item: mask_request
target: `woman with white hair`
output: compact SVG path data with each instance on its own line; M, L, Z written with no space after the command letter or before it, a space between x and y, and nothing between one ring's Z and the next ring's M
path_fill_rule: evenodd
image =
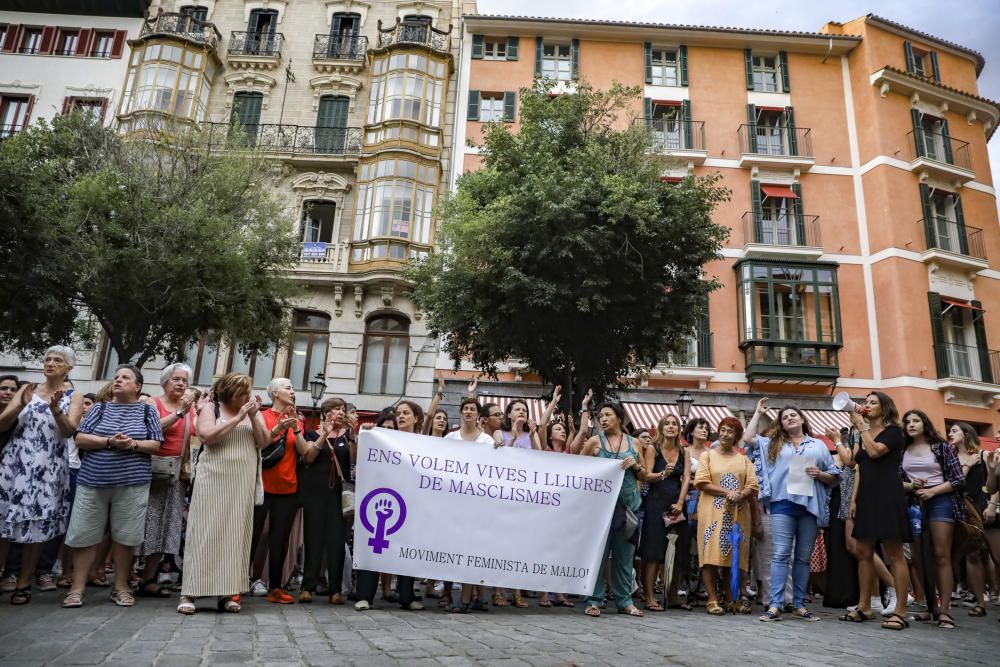
M138 595L150 597L170 597L170 592L156 582L157 572L164 554L180 555L184 506L184 485L180 477L182 459L194 430L194 392L188 389L192 371L185 363L173 363L164 368L160 376L160 383L164 393L148 402L157 410L164 440L159 452L152 460L152 481L150 485L143 544L136 550L136 555L146 556Z
M312 448L303 436L303 426L297 416L295 404L295 389L288 378L274 378L266 388L272 402L271 407L261 412L271 443L261 451L264 502L254 509L252 556L256 551L262 536L264 524L268 519L269 591L267 598L269 602L283 604L293 603L295 599L283 589L282 573L293 521L298 508L298 484L296 467L298 456L303 456Z
M43 543L66 532L71 509L69 460L66 448L67 439L76 432L83 410L83 394L71 391L64 392L62 387L75 363L75 354L69 347L53 346L46 351L43 362L44 383L23 385L0 414L0 433L14 426L14 430L0 458L0 539L24 545L21 565L11 603L22 606L32 600L30 583Z

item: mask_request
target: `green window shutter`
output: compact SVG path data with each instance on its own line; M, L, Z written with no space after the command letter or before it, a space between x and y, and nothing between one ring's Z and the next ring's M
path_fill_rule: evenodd
M941 80L938 59L936 51L930 51L930 58L932 73L933 78L934 82L940 84Z
M975 312L973 321L980 366L982 377L982 381L988 383L993 383L995 378L990 361L990 353L986 336L986 332L984 320L985 314L981 310ZM973 307L982 309L982 303L973 299L970 303Z
M750 242L758 243L762 237L762 196L760 184L759 180L751 180L752 212L752 221L753 237Z
M924 225L926 249L931 249L938 246L935 231L935 222L931 200L930 187L924 183L920 184L921 201L924 220Z
M694 148L693 143L693 131L692 124L691 101L686 99L682 101L682 110L683 116L681 120L682 124L684 140L683 148L690 150Z
M688 54L686 45L680 45L678 51L678 57L680 73L680 84L683 88L689 85L688 66Z
M535 70L535 77L538 78L542 76L543 45L543 38L539 35L536 39Z
M756 132L757 128L756 119L756 109L754 104L747 104L747 111L748 124L747 129L747 149L749 153L757 153L757 137Z
M926 142L922 120L922 114L917 108L911 108L911 115L913 127L913 132L916 155L918 157L922 157L926 156Z
M507 36L506 60L519 60L519 36Z
M790 92L790 87L788 63L787 52L783 51L779 51L779 65L782 89L784 93Z
M516 114L516 99L517 93L514 91L504 91L503 106L503 118L504 122L514 122Z
M484 58L485 49L484 36L475 33L472 37L472 46L471 59L480 59Z
M753 66L752 55L752 50L748 48L744 49L745 63L746 86L748 90L754 90Z
M700 368L713 368L711 344L712 342L710 323L708 298L706 298L703 315L698 318L697 326L695 334L697 338L697 363Z
M647 97L648 98L643 98L644 118L645 118L647 127L651 127L652 117L653 112L652 109L652 99Z
M796 236L797 245L802 246L810 245L806 242L812 239L807 239L804 216L804 210L801 185L798 183L793 183L790 188L799 198L792 201L792 211L795 220Z
M964 214L962 206L961 197L955 194L955 201L954 208L958 232L960 253L963 255L969 256L968 239L967 232L964 221Z
M645 79L645 84L652 84L652 45L648 42L644 42L644 57Z
M579 39L573 38L571 44L571 53L572 73L571 75L573 80L579 80Z
M916 71L915 59L915 55L913 51L912 44L907 41L903 42L905 64L907 72L912 73Z
M785 117L787 125L789 150L791 155L795 156L798 155L797 135L793 107L790 106L785 108Z
M950 164L954 164L954 160L949 129L948 122L946 119L942 119L941 126L941 131L946 162Z
M315 133L315 148L322 152L341 152L345 146L346 138L346 130L350 100L346 97L340 96L327 96L320 97Z
M480 99L480 92L477 90L470 90L468 103L467 120L472 121L479 121Z
M946 378L950 375L947 352L945 346L941 299L939 293L928 292L928 298L930 315L932 338L936 369L938 378Z

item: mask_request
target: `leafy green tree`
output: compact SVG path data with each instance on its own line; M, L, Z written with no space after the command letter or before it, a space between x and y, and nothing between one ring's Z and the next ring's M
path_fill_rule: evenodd
M186 345L203 332L214 331L240 342L247 353L287 337L287 314L295 288L286 272L296 262L297 244L285 205L263 181L269 176L269 162L247 149L208 151L199 132L149 132L140 139L125 139L76 113L39 123L0 144L0 349L21 354L37 353L52 343L91 343L102 329L119 358L141 364L159 354L178 359Z
M703 265L717 258L729 230L712 222L712 211L730 193L717 185L717 177L687 177L680 185L660 181L666 162L651 153L646 125L626 116L640 92L617 85L603 92L581 83L577 94L551 97L549 84L539 81L532 90L521 90L520 131L515 135L507 124L489 124L484 133L481 168L461 176L456 192L441 207L440 253L410 267L406 276L415 283L415 300L427 312L430 329L445 336L445 349L454 360L469 359L484 372L495 375L498 363L518 358L549 383L563 385L567 406L577 405L588 387L598 396L610 394L682 348L705 310L708 293L718 285L704 274Z

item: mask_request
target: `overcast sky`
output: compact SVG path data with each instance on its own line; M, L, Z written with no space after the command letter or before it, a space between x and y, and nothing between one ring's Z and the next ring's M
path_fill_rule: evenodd
M871 13L978 51L984 56L987 64L979 78L979 95L995 101L1000 100L1000 0L867 0L842 0L832 3L797 0L770 0L766 3L734 0L478 0L479 12L485 14L504 14L572 18L584 18L750 28L762 28L817 31L828 21L844 22ZM1000 130L990 144L993 179L1000 180Z

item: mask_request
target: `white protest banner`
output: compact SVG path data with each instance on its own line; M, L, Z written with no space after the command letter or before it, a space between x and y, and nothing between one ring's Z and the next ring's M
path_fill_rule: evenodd
M591 594L600 568L604 545L623 476L619 461L472 443L375 428L361 432L358 444L354 554L355 568L441 580L529 590Z

